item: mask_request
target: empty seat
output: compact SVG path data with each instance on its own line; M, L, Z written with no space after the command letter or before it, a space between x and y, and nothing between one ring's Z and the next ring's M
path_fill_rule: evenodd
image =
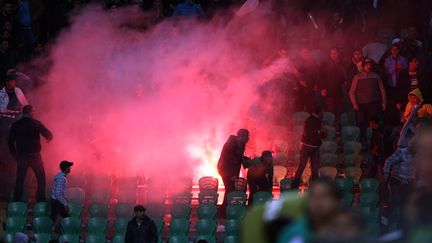
M211 219L199 219L196 226L198 235L215 235L217 225L215 220Z
M324 166L319 168L319 174L320 178L326 178L332 180L334 180L336 178L337 174L337 168L332 166Z
M344 169L346 177L348 178L352 178L355 184L358 184L360 179L362 175L362 169L358 167L352 166Z
M133 212L135 205L134 203L118 203L115 210L116 216L119 218L124 217L131 218L133 214Z
M227 235L229 236L225 236L224 241L224 243L236 243L240 242L238 237L237 236Z
M189 239L187 235L171 235L169 238L168 243L189 243Z
M336 142L332 141L324 141L320 147L320 154L335 154L337 151L337 146Z
M216 239L215 235L205 235L199 234L196 238L196 242L203 241L209 243L216 243Z
M17 232L21 232L24 231L26 224L26 219L23 217L19 216L16 216L12 217L8 217L6 221L6 231L7 233L11 233L13 234Z
M81 229L81 221L79 218L71 217L66 217L61 220L61 224L62 232L65 234L79 234Z
M180 235L187 236L189 231L190 226L190 222L188 219L180 218L175 218L171 220L170 227L170 234L173 235Z
M369 193L377 193L379 188L379 180L372 178L365 178L361 180L360 181L360 188L362 192Z
M121 217L122 218L117 218L114 223L114 228L116 236L117 235L125 235L126 233L128 223L130 220L129 218Z
M210 204L200 204L198 208L198 218L201 219L216 219L217 209L216 205Z
M356 121L356 114L353 112L345 112L347 113L342 113L341 116L340 121L341 119L341 127L352 126L356 126L357 122Z
M179 204L173 204L171 210L171 214L173 218L180 218L189 219L191 212L191 207L187 205Z
M113 237L112 242L113 243L125 243L125 235L121 234L117 234Z
M361 151L362 147L361 143L357 142L349 141L351 142L344 142L343 147L344 154L348 155L349 154L359 154Z
M320 157L320 165L323 166L329 166L336 167L338 163L338 156L334 154L322 154Z
M246 210L246 209L245 205L240 204L238 205L228 205L228 207L226 209L226 215L227 219L241 219L244 217Z
M354 141L358 141L359 139L360 134L360 130L358 127L354 126L347 126L342 128L342 139L345 144L345 142Z
M46 217L37 217L33 219L33 228L36 233L51 233L52 231L53 223L51 218L44 216Z
M64 234L59 237L59 243L79 243L79 235L77 234Z
M359 167L361 165L362 161L362 156L358 154L345 154L344 157L344 161L345 167L357 166Z
M88 222L87 223L87 228L89 233L92 234L105 234L108 224L108 220L106 218L100 217L93 217L95 218L90 218Z
M104 204L96 203L92 203L94 204L91 204L88 210L91 217L108 217L108 206Z
M334 125L335 119L335 115L333 113L329 112L324 112L323 115L323 119L322 121L323 125Z
M51 233L37 233L34 235L37 240L38 243L49 243L49 242L51 239Z
M352 207L354 196L352 193L344 193L342 198L342 202L344 206L348 207Z
M238 236L240 232L241 226L241 220L239 219L227 219L225 222L225 236Z
M219 183L217 178L209 176L206 176L199 179L199 188L200 192L206 191L210 191L217 192Z
M334 140L336 136L336 128L332 126L326 125L325 126L324 124L323 129L326 131L327 135L324 139L326 141L334 141Z
M360 199L359 204L360 202L360 207L377 207L379 202L379 195L375 193L361 193L360 195Z
M105 235L103 234L94 234L93 233L89 234L86 238L86 243L104 243L106 242Z
M201 191L198 196L199 204L209 204L216 205L218 200L218 193L213 191Z
M49 210L48 207L49 207L47 202L38 202L40 203L36 203L33 207L34 216L37 217L50 216Z
M253 200L254 204L258 204L267 202L272 200L272 194L271 192L263 191L259 191L254 193Z
M27 204L23 202L10 202L8 205L8 217L25 217L25 216L27 212Z
M335 183L339 190L343 191L345 193L352 193L353 191L354 181L350 178L342 179L344 178L339 178L335 180Z
M280 190L282 194L282 192L286 192L290 190L291 190L291 184L293 179L291 178L286 178L280 181Z
M82 217L83 209L83 205L81 204L73 203L69 203L69 216L72 217L80 218Z
M3 235L3 239L4 243L14 243L15 233L6 233Z
M239 204L242 205L246 205L246 201L247 197L246 193L242 191L232 191L234 192L230 192L227 197L228 199L228 204L231 205L235 205Z

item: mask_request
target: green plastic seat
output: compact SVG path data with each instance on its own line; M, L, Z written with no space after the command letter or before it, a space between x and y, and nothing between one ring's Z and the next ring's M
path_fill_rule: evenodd
M339 190L343 191L345 193L351 193L353 192L354 182L351 178L339 178L335 180L335 183Z
M9 233L15 233L24 231L24 230L26 226L26 220L24 217L18 216L14 216L16 217L8 217L6 221L6 232Z
M342 198L342 202L345 207L352 207L354 196L352 193L344 193Z
M106 218L100 217L93 217L92 219L91 217L87 223L87 228L89 233L92 234L105 234L108 225L108 221Z
M108 206L105 204L98 203L95 203L91 204L88 210L91 217L108 217Z
M370 223L374 222L378 222L379 216L380 215L380 211L379 207L363 207L359 209L360 213L362 216L365 222Z
M226 215L227 219L241 219L245 216L246 210L246 206L244 205L228 205L228 206L226 209Z
M217 178L209 176L206 176L199 179L199 188L200 192L208 191L212 191L217 193L218 189L219 182Z
M33 228L36 233L52 233L52 231L53 223L51 218L44 216L46 217L37 217L33 219Z
M36 217L42 217L46 216L46 217L50 216L49 209L49 204L46 202L38 202L40 203L36 203L33 207L34 215Z
M86 243L105 243L106 241L105 235L103 234L91 234L87 235L86 239Z
M266 201L271 201L273 196L271 192L264 191L260 191L255 193L254 192L253 200L254 204L258 204L268 202Z
M118 203L116 207L115 211L117 218L123 217L130 218L131 218L133 214L133 210L135 206L135 204L133 203Z
M337 168L332 166L324 166L319 168L319 177L322 178L326 178L330 180L335 180L335 179L337 175Z
M34 235L37 240L38 243L49 243L49 242L51 239L51 233L37 233Z
M27 212L27 204L23 202L10 202L8 205L8 217L25 217Z
M320 156L320 165L323 166L328 166L337 167L338 161L338 156L335 154L323 154L321 155Z
M82 217L83 209L83 205L81 204L73 203L69 203L69 216L72 217L80 218Z
M299 125L303 125L303 124L310 115L309 113L305 112L295 112L293 115L293 120L294 124Z
M217 212L217 208L215 205L211 204L201 204L203 205L199 205L198 210L198 219L215 219L216 217Z
M335 154L337 151L337 146L336 142L332 141L324 141L320 147L320 154Z
M336 128L332 126L326 125L325 124L322 128L326 131L327 135L324 139L326 141L334 141L336 136Z
M180 218L175 218L171 220L170 227L170 234L173 235L180 235L187 236L189 231L190 226L190 222L188 219Z
M285 178L280 181L280 189L281 193L290 191L291 189L292 180L294 179L291 178Z
M123 217L121 218L117 218L114 223L115 234L118 235L125 235L126 233L128 222L131 220L128 218Z
M166 210L163 204L155 204L151 203L153 204L147 204L146 209L146 213L150 218L155 219L163 219L165 214L165 210Z
M159 237L160 239L162 235L162 234L165 224L163 220L159 219L153 219L154 222L156 226Z
M346 112L341 114L340 123L341 121L341 127L354 126L356 126L357 122L356 121L356 114L353 112Z
M198 235L215 235L217 225L215 220L207 219L199 219L196 226Z
M236 243L240 242L238 237L237 236L227 235L229 236L225 236L224 241L224 243Z
M246 205L246 201L247 197L246 193L242 191L232 191L234 192L230 192L227 197L228 199L228 204L231 205Z
M360 188L362 192L367 193L378 193L379 185L380 184L379 180L372 178L365 178L361 180L360 181Z
M209 204L216 205L218 200L218 193L213 191L201 191L198 196L199 203L200 205L205 204Z
M99 191L95 191L89 194L88 196L90 199L90 203L93 204L97 204L108 205L109 203L110 194L108 191L102 190L97 190Z
M323 112L323 119L322 121L323 125L332 125L333 127L335 120L335 115L333 113L329 112Z
M77 234L64 234L59 237L59 243L79 243L79 235Z
M117 234L113 237L112 242L113 243L125 243L125 235L121 234Z
M238 236L240 232L241 226L241 220L237 219L227 219L225 222L225 236Z
M360 133L360 129L356 126L344 126L346 127L342 127L342 140L344 143L347 142L354 141L358 141L359 139Z
M68 200L69 203L73 203L77 204L84 205L85 197L85 192L82 188L78 187L71 187L66 190L66 195L65 195Z
M194 242L200 242L198 241L202 240L209 243L216 243L216 239L215 235L206 235L198 234L196 238L196 241Z
M189 239L187 235L171 235L168 242L171 243L189 243Z
M358 167L354 166L349 166L351 167L347 167L344 169L346 177L349 178L353 179L354 183L357 184L358 184L362 175L362 169Z
M247 184L248 186L247 179L242 177L237 177L235 181L235 191L238 191L246 193L247 189Z
M187 205L179 204L174 204L171 209L171 212L172 218L180 218L189 219L191 212L191 207Z
M357 142L349 141L351 142L346 142L343 144L343 148L344 154L348 155L349 154L359 154L361 151L362 147L361 143Z
M357 154L345 154L344 157L344 163L345 167L347 167L356 166L361 164L362 159L361 155Z
M4 243L14 243L14 239L15 233L6 233L3 237L3 239Z
M360 207L369 207L373 208L378 206L379 200L379 195L376 193L361 193L360 196Z
M61 220L61 224L62 232L65 234L79 234L81 229L81 221L79 218L73 217L66 217Z

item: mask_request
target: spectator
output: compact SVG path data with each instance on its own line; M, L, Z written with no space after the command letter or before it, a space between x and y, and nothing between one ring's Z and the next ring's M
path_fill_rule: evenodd
M125 243L158 243L158 237L157 228L153 220L148 217L145 213L145 209L142 205L138 205L134 207L134 218L128 222L127 229L125 237Z
M417 121L417 112L422 108L422 104L420 102L412 111L401 130L396 151L386 160L384 167L384 180L388 181L390 193L390 211L397 214L403 206L409 192L413 187L415 172L412 150L413 148L413 138L415 134L415 125ZM395 218L394 222L401 226L400 218Z
M347 76L349 81L351 82L355 75L356 75L362 72L363 68L363 66L364 58L360 49L355 49L352 56L351 61L348 66L347 69Z
M371 156L372 162L370 166L369 177L376 178L383 180L383 170L382 172L383 164L383 154L384 150L383 146L384 142L384 135L380 125L380 119L376 116L374 116L369 119L369 128L371 133L370 140L368 143L368 152Z
M321 88L321 95L325 98L325 102L327 107L326 111L332 112L338 117L342 110L342 103L339 98L343 96L342 90L345 80L345 70L339 55L339 51L335 48L332 48L329 55L329 59L324 63L321 69L321 83L319 84Z
M381 59L385 53L387 49L387 47L384 43L383 38L377 36L373 42L369 43L362 48L363 57L372 59L375 63L379 63Z
M311 242L316 237L324 236L332 227L331 223L335 213L339 210L342 205L341 202L342 194L336 187L333 182L323 179L319 179L312 182L307 197L307 213L304 217L299 219L295 222L283 228L279 236L277 242L283 243L288 242Z
M390 99L390 105L394 106L397 103L402 103L406 94L404 88L405 84L401 81L400 76L401 72L407 70L408 65L405 57L399 56L399 49L398 45L392 45L390 49L390 56L386 58L384 64L387 75L387 88L388 96Z
M262 191L272 192L273 186L273 157L271 151L263 151L261 157L260 162L262 163L255 165L251 166L248 170L247 176L247 180L249 185L249 201L248 205L253 205L253 197L255 192Z
M306 81L304 77L300 77L299 81L296 84L294 88L295 93L294 94L294 111L298 112L299 111L304 111L311 112L316 103L314 97L315 97L313 87L311 82ZM310 97L306 100L305 97Z
M204 11L199 4L196 4L194 0L185 0L184 2L177 5L174 11L173 16L176 17L180 16L187 17L193 17L206 18L206 15Z
M302 175L308 161L310 160L312 172L312 180L316 179L318 178L319 160L319 148L321 144L321 126L323 113L320 108L316 108L314 111L304 123L303 134L301 142L300 157L300 163L295 174L294 180L292 181L291 188L298 188L300 184Z
M417 88L412 91L408 94L408 101L409 101L406 106L404 114L404 118L406 121L409 117L413 109L420 104L423 100L422 95L420 89ZM417 117L421 119L424 118L432 118L432 105L430 104L423 104L422 108L417 112Z
M409 59L416 58L420 56L422 50L423 44L422 42L417 39L418 35L417 31L415 27L411 26L406 30L407 34L406 38L401 40L400 45L400 54Z
M237 134L237 136L231 135L223 147L221 153L218 163L217 167L219 173L222 178L225 188L224 199L221 210L222 214L224 213L227 205L227 196L230 192L235 190L235 184L240 172L240 170L242 163L246 168L245 163L248 158L244 156L245 146L249 139L249 131L245 129L240 129Z
M349 93L350 99L354 109L357 113L357 122L361 130L361 138L364 139L368 121L374 116L380 117L380 110L385 111L386 107L386 94L384 86L379 76L372 72L372 62L368 59L363 62L363 69L362 73L355 75L353 79L351 87Z
M47 139L47 141L52 141L52 133L39 121L34 119L34 111L32 106L26 105L23 110L23 117L12 125L9 135L8 142L10 152L17 162L17 172L14 199L16 201L21 201L22 197L24 183L28 168L30 167L33 171L35 173L38 185L37 194L37 202L45 201L45 172L40 150L41 152L40 135L41 135Z
M16 113L20 113L22 109L23 106L28 105L28 102L23 92L20 88L16 86L16 77L14 76L9 76L6 82L6 84L4 88L0 91L0 112L5 113L5 112Z
M317 85L318 79L318 75L319 67L317 62L313 56L309 48L305 47L302 47L299 52L299 56L295 62L295 65L298 71L303 75L304 79L308 81L308 86L314 87L313 86Z
M408 63L407 78L408 78L409 90L411 91L421 86L421 83L425 83L428 82L424 79L426 79L423 74L423 73L419 71L419 62L417 58L411 58Z
M58 173L54 178L54 183L52 188L51 197L51 216L54 223L54 227L57 232L58 230L59 223L61 219L69 216L69 207L68 202L65 196L66 192L67 184L67 176L71 171L71 167L73 166L73 162L65 161L60 162L60 168L61 172Z

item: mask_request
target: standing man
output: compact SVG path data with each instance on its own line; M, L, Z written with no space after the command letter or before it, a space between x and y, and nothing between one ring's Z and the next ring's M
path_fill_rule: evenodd
M320 107L314 109L314 111L304 123L303 134L301 142L300 157L300 163L295 174L295 178L292 182L291 187L293 189L299 187L301 181L301 177L306 166L308 160L310 159L311 163L312 175L313 180L318 178L319 160L319 148L321 144L321 133L322 121L323 113Z
M68 202L65 196L66 192L67 179L66 177L71 171L71 166L73 166L73 162L65 161L60 162L60 168L61 172L60 172L54 177L54 181L51 194L51 216L54 223L54 226L56 230L61 218L68 217L69 211Z
M380 117L380 110L385 111L386 107L386 94L384 86L379 76L372 72L372 60L366 59L363 63L363 68L362 72L354 76L349 93L350 99L354 109L357 114L357 122L360 128L361 132L361 139L364 140L365 138L365 132L368 125L368 121L373 117Z
M42 135L48 142L52 140L53 136L52 134L40 121L33 119L34 115L34 111L32 105L26 105L23 109L23 117L12 125L9 135L8 142L10 152L17 162L17 169L16 182L14 196L14 201L19 201L21 200L26 173L29 167L33 170L36 176L38 185L37 194L37 202L45 201L45 173L42 158L40 153L41 149L40 136Z
M239 175L241 166L245 164L245 160L249 158L244 156L245 146L249 139L249 131L245 129L240 129L237 134L237 136L231 135L227 141L224 145L218 162L218 169L219 173L222 178L225 187L225 191L224 200L222 206L222 214L224 213L227 205L227 195L231 192L235 190L235 183Z
M128 222L127 229L125 237L125 243L154 243L158 242L158 235L157 228L153 220L148 217L145 213L145 209L142 205L138 205L134 207L134 218Z
M405 98L408 91L406 87L407 85L405 81L401 79L401 75L407 70L408 66L407 61L404 57L399 54L399 46L395 44L390 47L390 55L385 60L384 65L387 76L387 92L389 99L389 103L393 108L397 103L401 103Z

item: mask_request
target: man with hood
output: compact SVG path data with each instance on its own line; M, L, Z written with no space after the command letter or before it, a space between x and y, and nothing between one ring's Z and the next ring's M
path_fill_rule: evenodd
M218 162L217 168L219 173L222 178L225 188L225 193L224 200L222 206L223 213L226 208L227 204L227 195L231 192L235 190L235 184L240 172L241 165L245 166L245 160L250 158L244 157L245 146L249 139L249 131L245 129L241 129L237 132L237 136L231 135L227 141L224 145Z
M413 109L423 101L423 99L422 94L419 88L417 88L408 93L408 102L405 109L404 115L404 119L407 120L411 113ZM432 118L432 105L430 104L423 104L422 108L418 110L417 114L417 118L421 119L424 118Z
M142 205L138 205L134 207L134 218L128 222L127 229L125 237L125 243L154 243L158 242L158 237L157 228L153 220L148 217L145 213L145 209Z

